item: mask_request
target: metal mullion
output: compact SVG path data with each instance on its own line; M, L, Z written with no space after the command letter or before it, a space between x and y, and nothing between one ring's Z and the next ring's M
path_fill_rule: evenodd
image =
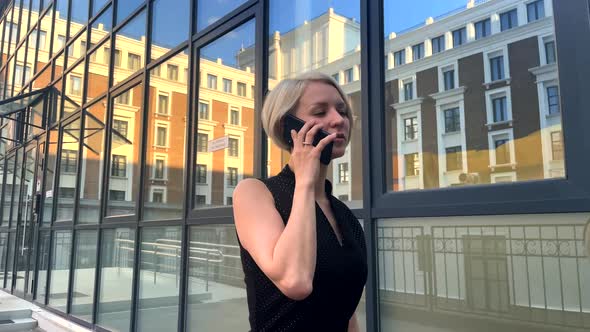
M137 311L139 306L138 305L139 282L140 264L141 255L140 254L141 248L142 228L137 225L135 229L135 238L136 240L134 244L134 260L132 282L131 312L130 313L130 331L132 332L136 331L137 325L137 319L138 315Z
M71 233L71 246L69 267L68 276L69 276L67 290L66 289L67 296L67 300L65 308L65 313L69 316L69 314L71 311L71 303L73 295L72 296L73 290L73 286L74 268L76 256L75 252L76 247L77 235L73 228L73 223L68 227ZM68 320L70 317L67 317Z
M249 0L233 10L226 14L221 18L212 24L200 31L196 33L197 24L195 23L192 38L194 42L198 41L202 37L207 37L208 35L215 34L220 28L223 29L222 27L231 22L237 17L241 16L244 12L248 11L257 4L258 0ZM197 19L195 17L195 22Z
M171 220L161 220L145 221L141 221L141 227L157 227L176 226L180 226L184 224L183 219L175 219Z
M188 218L193 214L194 204L193 198L194 194L194 176L196 160L196 138L198 131L198 121L195 115L197 111L196 106L198 103L192 103L193 100L197 100L198 96L200 81L200 62L199 64L200 51L191 39L189 41L190 49L189 70L191 79L189 83L188 90L189 97L188 104L187 119L188 123L187 127L188 131L186 152L187 156L187 180L186 178L187 188L185 198L185 209L183 215L186 224ZM191 27L196 24L191 19ZM195 4L191 4L192 9ZM194 13L193 9L190 13Z
M223 225L232 224L234 223L233 216L220 216L216 217L201 218L195 219L188 219L187 222L188 225L200 226L207 225Z
M90 330L92 330L93 326L91 322L90 324L89 322L79 318L70 314L68 314L66 318L68 319L66 320L72 321L72 322L82 326Z
M184 191L183 212L181 222L181 256L180 260L181 268L180 273L178 322L177 331L182 332L186 331L188 312L188 292L189 254L190 228L187 223L188 212L192 210L192 179L191 175L193 162L192 157L192 137L194 121L193 116L193 95L193 89L190 88L198 85L198 77L196 68L195 51L192 39L192 33L196 24L196 5L195 1L190 1L189 6L189 25L188 40L180 45L188 48L188 76L186 80L188 83L186 88L187 96L187 107L185 111L185 115L188 123L186 127L185 138L185 165ZM168 55L164 55L159 63L153 65L155 66L167 60Z
M253 175L264 178L268 177L266 164L268 159L268 139L261 124L261 112L265 96L268 89L268 84L269 70L268 66L269 52L269 19L269 0L260 0L256 8L255 57L255 86L258 87L256 91L255 102L254 123L258 124L258 130L254 130L254 147L261 147L258 149L254 149L254 166Z
M378 265L377 258L377 221L372 213L373 201L384 182L384 170L381 157L378 152L384 150L380 141L384 127L379 115L383 108L384 100L383 91L384 73L382 64L383 44L382 36L383 26L383 0L360 0L361 48L361 72L367 74L361 76L361 100L363 112L361 112L363 149L362 153L365 164L363 168L363 205L364 217L363 221L367 254L368 277L365 288L366 300L366 326L368 331L380 331L380 326Z
M138 72L142 73L139 76L143 75L142 84L142 104L139 111L141 115L140 118L141 123L140 132L142 133L139 144L139 160L137 161L139 165L139 191L136 193L137 201L135 209L135 214L139 223L143 220L144 200L146 184L145 174L146 172L147 154L148 140L149 112L151 111L149 103L150 91L150 75L147 67L151 54L151 22L153 5L151 0L146 0L146 13L147 11L145 26L146 41L144 47L143 69Z
M92 315L91 322L95 327L97 323L98 309L100 295L99 297L100 291L101 265L101 253L103 237L103 229L97 228L97 245L96 256L95 263L96 261L95 269L94 290L92 306Z

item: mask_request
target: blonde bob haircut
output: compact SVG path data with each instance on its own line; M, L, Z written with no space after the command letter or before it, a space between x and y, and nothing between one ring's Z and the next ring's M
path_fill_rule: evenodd
M294 114L299 105L300 99L310 82L319 82L332 86L337 90L345 104L346 108L346 115L350 124L348 136L349 142L353 125L353 118L350 103L348 98L336 81L330 76L323 73L312 71L300 75L291 79L284 79L270 91L266 98L262 111L262 124L266 133L273 142L282 149L289 151L291 150L290 146L284 141L282 133L283 129L282 124L283 117L288 113Z

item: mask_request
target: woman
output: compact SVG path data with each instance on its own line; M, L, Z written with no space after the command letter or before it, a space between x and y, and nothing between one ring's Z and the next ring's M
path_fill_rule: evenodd
M281 148L290 151L291 156L288 163L278 175L265 180L247 179L240 182L234 191L233 200L234 217L241 250L242 263L244 271L252 331L360 331L355 313L367 278L366 249L362 227L347 206L331 195L332 184L326 180L328 166L320 163L320 155L323 148L333 141L332 159L343 156L350 137L353 119L350 105L343 91L331 77L313 71L293 79L282 80L267 96L262 113L263 126L270 139ZM307 122L299 132L291 131L293 148L282 139L283 118L288 112ZM321 129L331 133L315 146L311 144L315 135Z

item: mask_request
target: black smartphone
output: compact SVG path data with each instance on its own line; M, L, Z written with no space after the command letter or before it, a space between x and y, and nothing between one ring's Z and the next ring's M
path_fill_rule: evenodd
M291 130L295 130L297 133L302 128L305 122L291 114L287 114L283 119L283 137L285 141L293 148L293 142L290 134ZM332 158L333 142L330 142L322 151L320 158L320 162L325 165L329 164ZM320 140L321 140L329 135L329 133L323 130L321 130L316 133L312 143L316 147Z

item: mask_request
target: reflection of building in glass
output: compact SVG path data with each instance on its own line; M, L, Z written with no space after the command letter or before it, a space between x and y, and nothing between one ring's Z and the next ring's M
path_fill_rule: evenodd
M391 33L386 41L386 124L391 135L388 141L388 152L391 156L391 189L398 190L435 188L469 184L478 184L530 180L564 176L563 151L553 28L551 1L535 3L544 13L536 16L527 15L528 1L489 1L451 15L434 20L428 19L424 25L398 33Z

